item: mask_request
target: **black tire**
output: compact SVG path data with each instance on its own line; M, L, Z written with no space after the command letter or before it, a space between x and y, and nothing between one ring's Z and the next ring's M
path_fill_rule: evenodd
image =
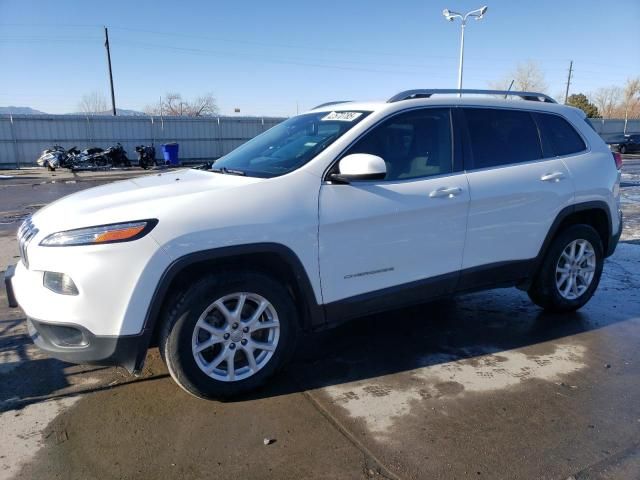
M624 154L628 153L627 152L627 147L624 145L623 145L619 147L619 153Z
M207 399L228 399L261 387L273 375L292 357L297 340L299 327L295 305L286 287L264 274L249 272L231 273L206 276L196 281L170 301L165 310L159 344L160 353L172 377L181 388L197 397ZM216 300L236 292L250 292L261 296L268 300L275 309L280 323L279 332L279 339L273 355L257 372L245 379L236 381L222 381L208 376L197 364L192 351L192 338L195 326L201 314Z
M556 312L569 312L577 310L586 304L593 295L598 286L602 272L604 260L602 239L598 233L593 227L583 224L569 226L560 232L553 240L538 271L537 275L528 291L528 295L533 302L547 311ZM574 299L568 299L562 296L556 283L556 267L563 252L572 242L580 239L587 240L591 245L595 253L595 268L594 275L588 287L581 295Z

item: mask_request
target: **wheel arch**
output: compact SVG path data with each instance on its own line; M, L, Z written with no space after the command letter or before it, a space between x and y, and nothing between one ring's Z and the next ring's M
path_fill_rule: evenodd
M321 328L326 324L324 309L317 301L308 275L298 256L289 248L281 244L273 243L261 243L217 248L191 253L177 259L166 269L157 285L146 313L142 333L146 340L136 362L136 370L141 370L148 347L156 344L163 308L183 286L201 276L219 269L256 270L278 278L285 278L294 299L299 314L300 326L303 331L309 331Z
M560 211L549 230L537 257L538 259L538 265L542 261L553 239L564 229L569 226L577 224L584 224L592 226L598 233L602 241L603 247L603 253L606 257L611 253L610 250L612 238L612 227L611 214L607 203L603 201L590 201L569 206Z
M539 272L544 259L551 244L558 234L569 226L577 224L584 224L592 226L598 233L601 239L603 246L603 253L605 257L611 255L617 243L617 237L612 235L612 227L611 214L608 205L605 201L595 200L567 206L558 213L547 233L539 252L535 259L534 264L527 281L518 284L518 288L525 290L529 288L534 278L536 278Z

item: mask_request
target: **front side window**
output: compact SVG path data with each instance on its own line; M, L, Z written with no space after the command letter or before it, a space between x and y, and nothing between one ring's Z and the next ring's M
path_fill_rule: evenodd
M397 115L383 122L364 136L353 146L349 150L346 154L365 153L379 156L384 160L387 168L387 175L384 180L400 180L452 173L452 144L450 110L445 108L435 108L412 111Z
M464 113L467 124L473 156L473 169L493 167L542 159L542 153L536 126L529 112L515 110L499 109L465 108Z
M545 157L561 156L568 155L584 151L586 146L583 140L573 127L564 119L557 115L538 113L533 113L534 116L540 130L545 153Z
M268 178L286 174L303 166L364 118L371 112L360 111L329 111L299 115L277 125L239 147L223 157L215 161L212 170L216 172Z

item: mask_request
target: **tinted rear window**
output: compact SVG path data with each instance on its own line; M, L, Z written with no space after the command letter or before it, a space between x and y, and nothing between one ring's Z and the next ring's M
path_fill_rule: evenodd
M542 153L537 129L532 117L528 112L512 110L469 108L464 110L470 137L473 156L473 169L492 167L541 159Z
M549 114L533 113L540 129L545 157L568 155L580 152L586 150L586 146L580 135L576 132L575 128L564 119L557 115Z

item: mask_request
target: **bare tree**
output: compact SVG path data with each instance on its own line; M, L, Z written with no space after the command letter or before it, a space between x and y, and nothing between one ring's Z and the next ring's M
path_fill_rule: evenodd
M93 114L104 113L107 109L107 103L106 99L104 95L97 91L93 91L93 92L82 95L80 102L78 104L78 109L82 112L88 114Z
M615 114L619 106L623 92L621 88L617 86L601 87L592 95L593 101L596 105L602 118L612 118L616 116Z
M526 62L518 64L516 68L511 72L502 80L490 83L490 88L500 90L507 90L513 79L513 83L511 90L522 91L534 91L544 93L548 87L545 80L544 74L539 64L530 60Z
M213 115L218 114L218 107L215 98L211 92L200 96L192 100L185 100L180 93L171 92L163 96L161 102L157 105L152 105L145 108L146 113L152 115L177 116L189 116L193 117Z
M630 118L637 118L640 114L640 77L635 77L637 78L628 79L623 91L623 102L622 106L624 110L624 117L625 121L624 128L624 133L626 133L628 120Z

